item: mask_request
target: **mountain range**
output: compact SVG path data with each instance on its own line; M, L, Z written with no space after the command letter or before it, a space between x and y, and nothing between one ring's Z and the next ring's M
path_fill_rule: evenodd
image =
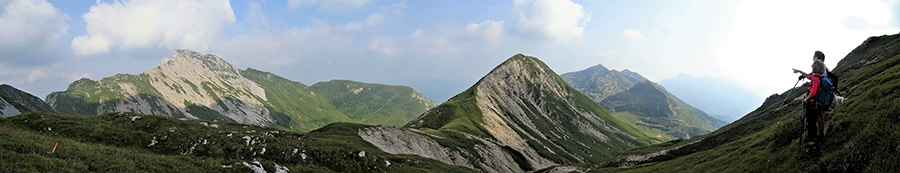
M799 115L802 111L799 98L807 85L769 96L757 109L739 119L708 134L654 144L651 138L570 85L537 58L518 54L504 61L471 87L443 103L427 110L401 127L339 122L328 124L305 133L277 124L258 125L166 115L151 115L128 112L112 112L89 116L62 115L50 112L34 111L0 119L0 172L376 172L896 172L900 161L900 118L897 114L900 80L900 34L869 38L839 62L833 72L841 77L840 90L848 100L838 104L828 120L825 139L820 147L803 146ZM333 81L307 86L265 73L248 69L240 72L253 72L241 76L251 81L264 77L276 82L256 82L268 96L295 93L313 96L274 103L277 97L267 97L263 105L296 104L309 98L319 98L318 103L334 106L338 103L352 103L340 107L356 107L353 96L364 94L371 85L347 81ZM644 80L603 100L615 100L619 97L654 98L646 108L670 102L661 86ZM13 97L2 95L4 109L38 109L42 103L17 100L41 100L11 87L0 87L3 92L18 91ZM103 88L105 78L99 81L83 80L73 89ZM245 93L233 92L215 95L232 97L241 94L257 95L247 83ZM368 112L376 114L388 106L364 106L350 110L379 108ZM365 99L387 98L388 94L374 94ZM265 87L279 85L287 91L270 90ZM94 95L115 90L105 89L87 93ZM137 105L154 97L142 96ZM56 106L65 105L57 95ZM354 112L335 107L334 111ZM618 110L629 107L609 106ZM63 109L69 111L85 111L81 109ZM626 112L661 109L641 109ZM24 103L37 105L15 106Z
M671 94L664 88L655 83L651 82L639 74L626 69L620 72L616 70L610 70L601 65L596 65L583 70L560 75L577 90L583 93L610 112L618 119L631 125L658 143L676 139L685 139L708 133L726 124L722 121L714 118L702 111L687 104Z
M399 126L403 124L436 104L409 87L373 84L342 80L322 82L309 86L283 78L274 74L253 69L239 70L216 55L202 54L187 50L178 50L169 58L163 59L157 67L135 75L120 74L95 81L83 78L70 84L67 90L55 92L48 95L46 101L55 110L62 114L93 115L111 112L132 112L146 114L164 115L216 121L275 126L303 132L312 130L333 122L354 122L358 123Z

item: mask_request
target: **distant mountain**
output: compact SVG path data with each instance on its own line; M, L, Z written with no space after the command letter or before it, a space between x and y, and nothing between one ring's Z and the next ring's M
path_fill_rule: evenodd
M636 81L640 82L648 80L648 79L635 72L633 72L627 69L624 69L621 73L626 76L636 80Z
M370 128L359 131L362 138L385 151L394 154L413 154L436 159L448 164L458 165L486 172L523 172L541 169L560 164L579 163L600 163L603 159L616 156L621 151L649 144L649 139L632 127L610 115L604 109L570 86L560 77L542 62L536 58L517 54L496 67L473 86L408 123L406 127L414 129L384 128Z
M668 93L665 89L650 81L645 81L635 85L626 91L618 93L603 100L600 104L618 118L633 125L645 134L659 142L663 142L679 138L685 139L705 134L727 124L720 120L713 118L702 111L687 104Z
M163 59L156 68L135 75L121 74L95 81L86 78L73 82L66 91L54 92L47 96L47 103L62 114L92 115L113 112L131 112L192 118L216 121L263 125L271 125L299 131L309 131L333 122L351 122L398 126L436 104L408 87L357 83L351 84L365 87L352 88L360 91L317 88L312 88L301 83L288 80L274 74L253 69L240 70L217 56L209 54L202 54L187 50L177 50L171 58ZM355 100L365 100L347 103L333 99ZM337 107L333 103L342 103Z
M587 69L575 72L566 73L561 75L560 76L574 88L583 93L598 103L607 97L620 92L624 91L638 83L647 79L638 74L627 70L623 70L628 74L613 70L609 70L600 64Z
M597 65L584 70L567 73L560 76L574 88L583 93L599 104L617 118L630 124L652 139L656 142L663 142L680 138L687 138L708 133L726 124L723 122L715 119L703 112L685 103L678 98L668 93L668 91L635 72L626 69L621 72L607 69L601 65Z
M663 86L670 92L687 103L702 110L707 113L716 118L727 122L731 122L738 119L756 108L765 99L746 87L734 80L726 78L714 78L707 76L700 78L684 74L679 74L678 76L660 81L659 84Z
M808 86L804 85L770 96L756 109L745 116L709 134L691 139L660 144L627 152L595 169L599 172L768 172L898 172L900 163L900 118L900 104L897 100L900 96L900 76L900 34L894 34L869 38L841 59L832 72L840 75L840 85L838 91L843 93L847 100L836 105L833 116L826 118L825 135L824 139L819 147L811 148L803 139L800 115L803 111L802 104L799 98ZM781 104L784 99L788 100L787 104Z
M55 113L55 111L47 104L39 98L32 95L28 93L6 84L2 84L0 87L0 116L6 117L28 112L37 111L49 113Z

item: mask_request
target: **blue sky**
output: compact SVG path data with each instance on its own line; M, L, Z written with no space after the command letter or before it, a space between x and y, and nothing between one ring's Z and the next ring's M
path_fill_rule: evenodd
M585 69L598 63L612 69L630 69L655 82L682 74L731 78L741 82L763 96L786 90L795 82L789 68L808 69L813 51L820 50L826 53L826 64L833 68L839 60L868 37L900 33L900 0L866 1L571 1L567 0L463 1L370 1L324 0L267 1L177 0L82 1L0 0L0 81L41 97L53 91L65 90L68 84L82 77L98 80L118 73L137 74L155 67L161 59L170 57L175 49L187 49L218 55L241 69L249 67L274 73L308 85L334 79L345 79L374 83L410 86L436 102L442 102L467 88L505 59L517 53L539 57L559 74Z

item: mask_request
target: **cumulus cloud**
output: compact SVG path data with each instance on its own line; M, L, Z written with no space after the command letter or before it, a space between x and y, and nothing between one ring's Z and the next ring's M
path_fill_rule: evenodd
M107 53L114 49L125 50L132 49L157 48L178 49L183 48L199 50L208 50L210 46L220 41L225 27L229 26L235 22L235 18L229 2L224 0L203 0L199 1L185 0L131 0L133 1L107 3L101 2L91 7L89 12L83 16L88 34L76 37L72 41L71 48L76 55L86 55Z
M516 0L512 9L512 18L515 31L524 37L557 42L567 42L584 35L584 27L591 18L591 12L585 12L583 8L580 4L567 0Z
M647 37L645 35L638 31L633 29L625 29L627 30L623 30L622 34L627 38L631 40L645 40Z
M71 18L45 0L19 0L17 1L5 1L1 4L2 12L0 16L0 43L0 50L4 64L30 65L45 64L50 62L56 55L58 49L57 42L66 34L69 27L67 21Z

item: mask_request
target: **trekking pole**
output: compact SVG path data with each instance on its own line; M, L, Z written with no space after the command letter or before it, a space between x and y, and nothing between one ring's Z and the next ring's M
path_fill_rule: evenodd
M797 88L796 87L803 78L801 77L803 76L799 77L797 82L795 84L791 89L787 95L785 95L785 97L782 102L782 103L779 107L779 108L783 106L786 102L787 98L789 98L794 90L796 90L793 88Z

